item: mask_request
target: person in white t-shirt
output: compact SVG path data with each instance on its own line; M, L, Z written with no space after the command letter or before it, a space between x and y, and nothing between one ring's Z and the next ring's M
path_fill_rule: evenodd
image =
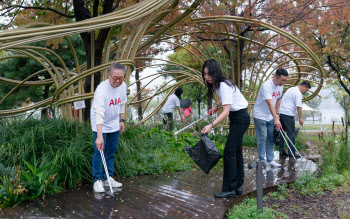
M215 104L214 107L209 110L209 114L215 113L220 104L223 108L223 112L212 122L214 123L208 125L203 128L202 133L207 134L213 128L228 116L230 120L229 132L224 150L224 165L222 191L214 194L214 198L233 198L237 195L242 195L243 191L242 186L244 182L244 164L242 152L242 148L243 136L250 124L250 117L247 110L248 102L234 83L225 77L217 61L213 59L209 59L203 64L202 75L204 82L208 90L207 96L212 98L215 89L221 100Z
M173 111L176 106L181 118L182 122L184 122L184 118L181 112L180 103L181 96L183 92L183 89L181 88L177 88L173 94L169 96L165 104L164 105L162 110L163 116L164 129L167 131L172 131L173 125Z
M296 110L298 112L299 120L299 124L303 127L302 110L302 97L303 99L302 93L306 93L311 87L310 82L304 81L298 86L289 88L285 93L282 98L279 113L280 121L283 129L287 134L290 140L292 141L293 145L295 145L295 119L294 119ZM300 154L295 152L295 148L291 145L289 141L287 142L290 148L289 155L285 151L284 144L284 140L282 135L279 142L279 148L280 156L292 156L292 153L296 157L300 157Z
M94 146L94 150L92 158L92 174L94 181L93 188L95 192L100 193L105 192L104 186L109 186L108 181L102 162L101 156L99 150L103 150L112 187L120 187L123 185L112 178L114 171L114 166L115 154L118 144L119 132L122 133L125 127L124 122L125 124L124 116L125 104L127 101L127 88L125 83L123 82L125 74L125 67L119 63L114 63L109 67L108 79L99 84L95 91L90 115L91 125L95 142Z
M265 152L266 154L267 161L271 167L272 166L279 167L277 166L281 166L273 160L274 156L273 131L275 125L278 129L281 125L279 119L278 113L281 99L283 91L283 85L287 81L288 73L285 69L281 68L277 69L276 73L273 79L268 80L263 83L261 87L255 104L253 110L254 123L256 132L259 161L265 161Z

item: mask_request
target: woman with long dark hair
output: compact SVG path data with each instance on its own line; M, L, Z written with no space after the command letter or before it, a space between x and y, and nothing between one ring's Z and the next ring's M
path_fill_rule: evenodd
M236 85L224 75L217 61L213 59L209 59L203 64L202 71L202 76L205 84L208 90L207 95L209 97L213 97L214 89L220 98L220 101L215 104L209 111L210 114L215 112L221 104L223 108L223 112L210 124L203 128L202 133L207 134L213 128L228 116L230 120L229 132L224 150L224 169L222 191L213 196L217 198L233 198L237 195L241 195L243 192L242 186L244 182L244 165L242 153L242 146L243 136L250 124L250 117L247 111L248 103Z

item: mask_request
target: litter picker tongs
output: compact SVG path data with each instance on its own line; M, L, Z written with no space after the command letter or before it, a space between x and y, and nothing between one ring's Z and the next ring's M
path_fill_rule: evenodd
M289 141L292 147L293 146L295 150L298 154L299 154L301 158L303 158L293 143L285 132L281 126L279 129L279 130L284 140L288 147L289 151L292 155L295 160L296 160L296 159L293 152L292 151L288 143L288 142ZM287 142L286 137L289 140Z
M110 189L110 193L111 193L110 195L114 197L114 194L110 180L110 179L107 166L106 163L103 151L103 149L101 149L99 150L102 160L105 171L108 181Z
M185 130L186 129L192 126L198 122L212 115L214 113L210 113L212 114L209 114L195 121L181 129L174 133L175 138L177 135L178 134ZM217 110L214 111L214 112L215 113Z

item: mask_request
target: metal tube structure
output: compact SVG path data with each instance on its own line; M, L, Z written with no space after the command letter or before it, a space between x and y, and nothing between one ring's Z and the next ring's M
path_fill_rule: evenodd
M0 106L4 106L14 92L23 87L36 86L51 86L54 91L52 95L41 101L25 106L0 110L0 118L20 115L35 109L56 106L60 107L60 117L73 119L71 111L74 101L91 101L94 95L94 75L102 72L100 80L106 80L106 73L108 68L112 63L119 62L127 67L125 79L129 92L133 89L130 79L136 62L142 61L138 68L142 70L149 67L164 68L152 77L152 82L163 75L177 75L172 79L175 83L154 88L154 84L147 82L150 75L147 71L141 71L138 82L144 85L140 91L130 96L126 106L142 103L146 103L141 112L143 118L140 122L145 122L159 112L166 101L159 101L159 97L166 99L176 88L188 84L196 86L205 86L201 73L201 69L193 68L177 61L155 59L153 53L145 55L155 45L165 43L175 49L186 52L186 56L191 57L196 64L201 65L209 58L217 59L225 75L237 81L237 85L249 103L248 110L252 109L263 82L271 78L277 67L287 68L291 76L285 84L285 88L294 86L304 80L312 82L317 86L315 91L304 97L303 101L309 100L316 96L322 87L325 75L320 61L315 53L299 39L293 35L265 21L245 18L237 16L218 16L198 17L194 12L200 9L204 0L194 0L187 8L180 8L177 0L146 0L104 15L77 22L56 25L45 23L34 23L23 26L17 29L5 30L0 30L0 51L9 54L0 58L0 62L7 59L20 58L27 58L40 64L41 68L36 72L30 72L24 80L15 80L11 78L0 77L0 87L3 83L14 85L13 90L8 92L0 101ZM75 69L68 69L59 56L51 49L38 46L29 46L30 43L52 40L62 38L68 43ZM91 33L90 55L91 65L87 70L87 63L79 63L77 53L70 39L72 35L78 35L85 32ZM104 45L102 63L96 61L96 50L94 40L99 38L100 29L111 28ZM249 25L254 26L254 31L250 34L242 34L242 25ZM59 64L54 64L50 58L41 54L42 50L59 60ZM91 92L85 92L85 84L91 76ZM174 12L179 13L174 20L165 19ZM158 102L158 106L151 108L149 103L154 100ZM254 134L254 125L250 124L248 132ZM148 89L153 89L151 96L143 93ZM79 109L79 121L82 121L82 110ZM138 94L145 95L141 100L136 98ZM167 70L167 67L174 68L182 70ZM225 121L224 128L228 127L228 120ZM257 58L253 61L249 60L252 56ZM40 82L33 78L43 78ZM219 100L216 94L213 99ZM248 83L240 84L241 80ZM111 37L115 32L117 37ZM50 74L44 77L40 74ZM229 50L224 49L224 44ZM215 55L209 51L215 51ZM278 38L282 39L279 43Z

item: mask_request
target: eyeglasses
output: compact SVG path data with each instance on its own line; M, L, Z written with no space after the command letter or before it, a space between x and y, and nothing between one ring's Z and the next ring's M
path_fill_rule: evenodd
M124 76L119 76L121 77L115 76L111 76L113 80L118 81L116 80L122 81L124 78Z

